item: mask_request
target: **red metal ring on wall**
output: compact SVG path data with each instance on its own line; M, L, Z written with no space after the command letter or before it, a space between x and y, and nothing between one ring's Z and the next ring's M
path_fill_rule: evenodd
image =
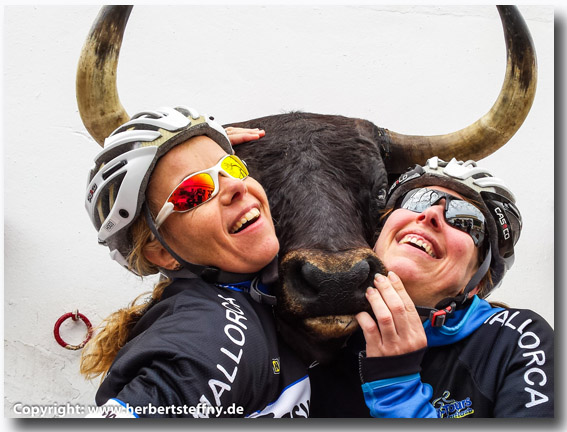
M72 350L77 350L82 349L92 336L93 332L92 325L86 316L82 314L77 311L73 312L70 312L63 315L56 321L54 328L54 336L59 345L67 349ZM73 345L69 344L62 339L60 335L60 328L61 324L69 318L73 318L73 321L82 320L87 328L87 334L85 340L78 345Z

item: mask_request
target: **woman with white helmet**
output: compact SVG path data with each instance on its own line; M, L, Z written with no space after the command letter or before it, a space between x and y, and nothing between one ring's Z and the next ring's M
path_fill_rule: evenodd
M271 309L274 301L266 285L276 277L273 270L279 246L265 193L260 184L250 177L245 163L235 156L227 134L219 124L189 108L178 107L138 113L109 136L90 173L85 204L90 217L98 231L98 242L109 247L112 258L137 275L162 274L150 301L119 310L106 319L105 326L85 348L81 363L81 372L90 378L100 375L104 377L95 401L104 408L96 416L165 417L285 416L308 414L309 383L304 366L277 337ZM235 141L262 136L259 131L236 130L232 132Z
M357 316L364 337L359 333L349 341L349 345L335 362L312 373L312 416L437 417L553 417L553 331L546 321L533 311L506 308L484 300L500 282L514 261L514 247L520 235L522 221L512 193L503 182L472 162L444 161L433 157L423 166L417 166L400 177L389 189L387 208L374 250L389 271L388 276L378 275L366 294L374 316L362 311ZM333 413L326 411L329 401L338 397L346 403L333 404Z

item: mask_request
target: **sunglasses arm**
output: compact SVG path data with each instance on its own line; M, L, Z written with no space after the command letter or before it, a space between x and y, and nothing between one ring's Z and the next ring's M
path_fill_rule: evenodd
M161 209L156 218L155 223L156 231L160 227L167 218L168 217L173 213L174 209L174 204L168 201L164 205Z

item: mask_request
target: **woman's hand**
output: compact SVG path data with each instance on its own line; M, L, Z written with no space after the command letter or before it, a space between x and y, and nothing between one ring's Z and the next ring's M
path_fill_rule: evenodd
M253 129L230 127L226 127L225 130L227 134L232 145L236 145L244 143L250 141L257 140L265 135L265 131L257 128Z
M421 320L411 299L405 289L402 282L395 273L389 272L388 277L377 275L374 281L375 288L368 287L366 296L376 317L376 321L366 312L361 312L355 316L363 331L366 342L366 357L380 357L401 355L422 349L427 346L427 341Z

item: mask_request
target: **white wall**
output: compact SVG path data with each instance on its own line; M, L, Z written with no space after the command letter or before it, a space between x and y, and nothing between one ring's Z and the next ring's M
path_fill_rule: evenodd
M454 131L476 120L490 108L500 89L505 67L505 49L498 15L494 6L400 6L362 6L342 7L321 5L306 7L247 6L183 7L135 6L127 28L118 75L121 100L130 113L163 105L188 104L226 123L295 109L368 118L378 125L401 133L429 135ZM78 374L79 352L66 350L56 344L52 333L55 321L64 313L78 309L96 325L107 315L153 286L151 279L144 284L109 260L106 249L97 245L95 232L83 208L87 172L99 147L84 130L75 103L75 72L80 49L99 6L30 6L4 8L4 51L5 323L5 416L13 416L13 404L92 404L97 383L87 383ZM525 226L517 250L517 259L502 288L491 297L518 307L534 309L554 325L554 50L553 7L521 6L535 42L539 65L539 83L534 105L524 125L506 147L482 163L507 181L517 195ZM82 327L67 325L62 334L72 344L82 339Z

